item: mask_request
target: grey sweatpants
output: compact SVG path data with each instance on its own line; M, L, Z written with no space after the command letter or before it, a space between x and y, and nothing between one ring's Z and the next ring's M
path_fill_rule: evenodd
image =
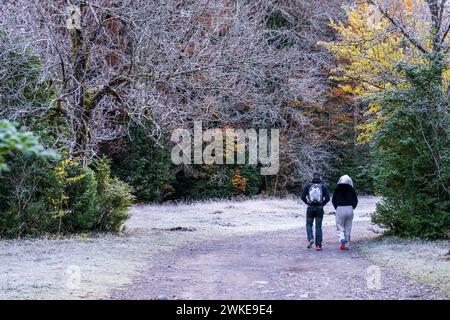
M336 224L339 240L344 240L349 243L351 233L353 216L354 216L353 210L353 206L338 206L336 212Z

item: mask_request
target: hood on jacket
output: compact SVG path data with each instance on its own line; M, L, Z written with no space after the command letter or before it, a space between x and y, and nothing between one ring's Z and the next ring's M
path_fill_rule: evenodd
M352 188L353 186L353 182L349 175L344 175L342 176L341 176L338 182L338 184L347 184L351 186Z

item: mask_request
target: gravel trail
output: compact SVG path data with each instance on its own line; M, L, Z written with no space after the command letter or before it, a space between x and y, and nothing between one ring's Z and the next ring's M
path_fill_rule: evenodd
M217 298L312 299L387 298L448 299L450 262L441 258L441 254L450 244L446 239L439 242L365 241L377 237L370 229L370 216L379 200L375 197L361 197L355 213L353 238L360 249L349 252L337 252L335 224L332 205L326 205L324 221L324 248L323 252L307 251L305 247L305 206L297 199L254 199L242 201L210 201L156 205L137 205L130 209L131 216L123 234L83 234L66 237L43 237L35 239L0 240L0 299L135 299L176 298L201 299ZM367 288L366 272L371 263L360 256L361 252L369 259L381 267L382 290L371 290ZM407 279L439 286L440 291L432 287L412 283Z
M338 250L334 226L324 227L324 250L319 252L305 248L304 227L299 229L230 237L219 240L188 244L157 257L133 280L132 284L114 292L110 298L117 299L305 299L448 299L449 297L437 289L426 285L411 282L403 275L387 267L374 266L359 254L358 243L374 237L374 233L370 231L368 222L358 222L354 224L352 250L343 252ZM375 274L380 271L380 282L366 276Z

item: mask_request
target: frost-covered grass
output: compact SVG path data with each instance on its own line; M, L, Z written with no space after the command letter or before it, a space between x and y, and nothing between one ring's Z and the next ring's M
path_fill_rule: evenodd
M190 241L200 241L208 239L218 239L222 237L260 232L283 230L303 227L305 223L305 215L306 207L296 199L254 199L241 201L207 201L188 204L140 205L133 207L123 235L102 234L98 235L81 235L59 239L46 239L6 240L0 241L0 299L86 299L107 298L111 289L127 284L136 272L150 262L154 255ZM356 220L368 220L370 213L374 211L377 197L365 197L360 199L360 204L356 212ZM325 215L324 224L334 224L334 215ZM178 227L191 228L192 232L172 231L166 230ZM335 210L329 204L325 209L326 214ZM79 270L80 281L77 280Z
M365 242L360 247L363 254L376 264L392 267L408 275L412 280L433 285L443 290L445 293L450 294L450 261L443 258L450 248L450 240L432 241L402 239L395 237L380 237L379 239Z
M227 200L219 201L208 201L196 202L189 204L170 204L146 206L136 206L133 211L144 212L151 217L145 227L168 228L177 224L187 227L194 227L200 230L207 232L213 227L223 226L232 227L227 231L248 233L246 232L270 231L293 228L303 224L307 207L297 199L291 198L286 199L255 199L239 201L231 201ZM370 214L375 210L375 206L378 200L378 197L361 197L359 205L355 211L355 220L370 220ZM335 211L330 203L325 208L325 224L335 223L334 216L329 214ZM133 223L134 216L130 222Z

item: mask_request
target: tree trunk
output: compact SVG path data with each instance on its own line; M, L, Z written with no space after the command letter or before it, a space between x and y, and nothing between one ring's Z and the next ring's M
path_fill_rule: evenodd
M88 45L83 34L83 28L79 29L74 29L72 32L72 43L73 65L75 84L75 107L74 111L75 119L75 129L76 133L75 142L75 147L73 151L73 155L80 158L85 165L87 164L88 150L91 138L91 133L89 128L89 124L91 115L91 103L87 97L86 88L86 82L88 63ZM84 8L80 7L82 16L83 14ZM82 22L83 15L81 19Z

